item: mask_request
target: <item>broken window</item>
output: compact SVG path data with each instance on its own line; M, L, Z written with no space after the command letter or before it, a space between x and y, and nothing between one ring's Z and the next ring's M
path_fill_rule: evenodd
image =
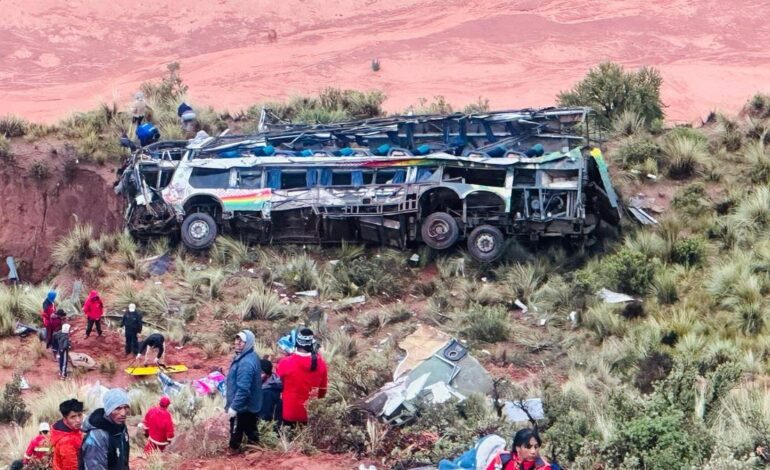
M486 169L468 168L446 167L443 174L443 180L449 182L459 182L467 184L471 184L496 187L505 187L505 183L507 170L503 169Z
M417 175L415 181L418 182L422 182L429 181L433 180L434 176L437 177L438 171L438 167L417 167Z
M262 169L242 168L238 168L238 187L242 189L258 189L262 187Z
M194 168L189 179L190 186L197 188L227 188L229 185L230 173L229 169L197 168Z
M332 171L331 186L348 186L352 185L352 172L343 170L337 170Z
M308 185L307 177L308 171L304 170L282 170L280 176L280 189L306 188Z
M397 184L405 182L406 170L402 169L380 169L382 170L377 170L375 178L375 184Z
M536 170L524 169L514 169L514 176L513 185L519 185L534 186L536 181Z

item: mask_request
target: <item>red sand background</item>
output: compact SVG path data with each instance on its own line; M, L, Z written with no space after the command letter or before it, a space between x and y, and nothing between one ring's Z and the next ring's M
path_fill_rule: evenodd
M160 77L167 62L180 61L193 104L204 103L235 111L265 99L280 98L299 92L315 92L326 86L382 89L388 94L387 109L398 112L421 98L442 94L458 106L486 96L494 108L551 105L557 92L568 88L593 65L609 59L630 67L653 65L664 74L663 96L670 120L694 120L716 107L734 113L755 91L770 91L770 53L765 45L770 34L770 15L763 0L509 0L281 0L155 1L117 0L0 0L3 19L0 28L0 114L15 113L33 120L53 121L75 110L91 109L102 101L126 103L140 82ZM383 68L376 74L370 68L370 60L379 56ZM277 31L277 43L268 43L269 29Z

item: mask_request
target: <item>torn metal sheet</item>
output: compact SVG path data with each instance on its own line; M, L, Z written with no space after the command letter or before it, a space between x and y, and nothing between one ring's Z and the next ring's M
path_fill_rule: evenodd
M540 420L545 418L542 400L539 397L522 401L505 401L503 408L503 412L507 420L511 422L526 422L530 420L530 417L536 420Z
M7 278L9 282L14 283L18 283L19 279L17 270L15 262L13 256L8 256L6 259L6 263L9 269L9 273Z
M638 301L639 300L626 294L615 292L605 288L601 288L597 293L597 296L607 303L621 303Z
M442 348L452 337L432 327L423 325L419 325L416 331L402 340L398 346L405 351L406 355L403 360L399 363L394 372L394 379L398 378L405 373L412 370L423 361L429 358L436 352Z
M656 219L643 210L644 209L629 206L628 208L630 213L637 221L644 225L657 225L658 223L657 219Z

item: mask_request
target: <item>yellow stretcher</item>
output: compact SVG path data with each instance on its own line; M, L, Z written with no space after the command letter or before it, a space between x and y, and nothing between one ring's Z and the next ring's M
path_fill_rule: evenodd
M187 366L179 364L180 365L157 366L159 365L129 367L125 369L125 372L131 375L137 376L154 375L160 372L167 373L165 374L184 372L188 370Z

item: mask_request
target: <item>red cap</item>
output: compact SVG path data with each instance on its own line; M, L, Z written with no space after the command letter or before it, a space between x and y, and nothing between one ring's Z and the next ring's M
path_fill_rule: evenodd
M160 400L160 403L159 403L161 407L166 408L171 404L170 398L166 396L162 396Z

